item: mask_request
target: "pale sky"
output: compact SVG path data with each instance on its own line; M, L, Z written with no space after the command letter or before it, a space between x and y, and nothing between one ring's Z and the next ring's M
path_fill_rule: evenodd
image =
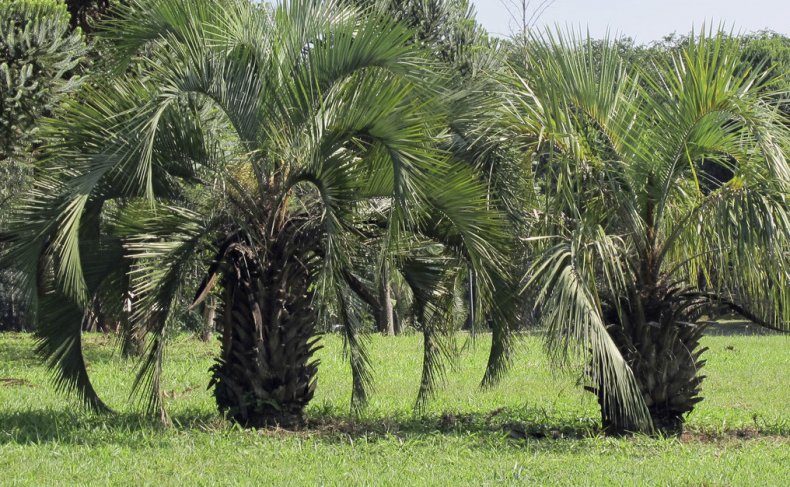
M601 37L608 29L613 33L633 37L637 42L644 43L659 39L672 32L686 34L694 27L698 29L704 23L718 27L722 22L728 31L747 32L768 29L790 36L790 0L591 0L555 0L545 11L538 21L536 26L555 25L588 28L594 37ZM515 3L520 5L522 0L472 0L477 10L477 18L489 32L506 37L515 25L510 22L510 16L503 2L511 6ZM541 0L531 0L532 9L541 4Z

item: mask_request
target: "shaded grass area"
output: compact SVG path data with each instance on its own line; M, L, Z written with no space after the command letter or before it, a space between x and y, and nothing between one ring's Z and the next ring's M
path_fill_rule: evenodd
M97 388L118 414L101 417L83 412L74 400L52 392L48 374L32 352L33 340L25 334L0 335L0 483L41 484L57 480L66 483L131 483L198 484L262 482L268 484L465 484L532 483L578 485L607 483L693 485L781 485L790 475L790 384L786 373L790 367L790 338L782 336L707 336L705 399L689 417L689 433L678 439L601 438L595 401L591 395L580 392L572 375L551 373L536 337L527 337L521 342L511 372L494 389L478 389L486 357L487 335L472 344L459 337L459 347L466 346L423 415L413 414L421 363L421 337L371 337L370 350L376 378L370 405L359 418L349 415L350 377L337 336L324 337L317 395L308 410L308 427L300 432L240 430L217 415L207 383L216 343L204 344L185 336L175 339L168 351L164 386L173 426L166 428L140 414L126 399L137 367L114 353L112 336L88 335L86 351Z

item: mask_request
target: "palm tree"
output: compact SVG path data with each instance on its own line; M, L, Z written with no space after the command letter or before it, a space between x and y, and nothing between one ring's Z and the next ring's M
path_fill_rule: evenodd
M335 312L343 325L353 376L352 406L364 404L368 373L358 305L371 292L360 279L361 268L391 262L407 270L419 297L424 327L433 326L452 300L446 284L456 269L474 268L477 295L486 308L506 319L506 294L501 275L506 228L471 169L436 148L445 135L444 89L424 57L409 41L411 32L394 21L332 1L294 0L274 7L239 2L155 0L132 4L104 35L117 46L121 74L86 90L50 123L48 158L42 163L32 195L17 212L12 257L24 266L27 287L41 311L40 350L57 373L58 385L75 391L94 409L107 409L89 381L80 346L80 322L91 298L99 292L123 297L130 286L134 301L129 326L148 337L147 352L135 382L135 391L147 393L149 410L165 416L159 384L168 327L178 311L178 296L187 291L184 276L197 260L207 271L195 293L194 307L212 293L221 296L222 351L214 366L212 382L219 409L245 426L297 425L315 389L318 364L312 357L319 344L322 317ZM374 262L359 259L371 238L384 243ZM500 346L492 350L489 379L507 360ZM437 366L427 341L426 382L436 376ZM387 218L379 223L369 216L376 207L387 207ZM122 258L132 263L129 272L117 271Z
M763 87L769 81L763 71L743 71L737 44L722 34L702 33L691 37L688 44L663 65L627 66L608 39L599 46L588 38L559 33L534 38L529 46L530 67L526 80L513 75L507 128L533 156L544 203L532 233L534 260L524 283L537 297L536 306L547 329L547 343L553 357L562 363L585 363L586 388L598 396L604 429L611 432L638 431L681 432L685 417L702 398L700 392L703 348L699 340L707 324L724 308L771 329L790 330L790 258L787 254L790 218L787 200L790 171L785 155L790 139L785 122Z

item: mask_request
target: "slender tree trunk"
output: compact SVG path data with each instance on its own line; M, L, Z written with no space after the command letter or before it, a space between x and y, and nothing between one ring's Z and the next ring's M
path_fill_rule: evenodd
M204 323L201 331L200 338L203 342L208 342L210 339L215 326L216 304L215 300L213 296L206 297L206 300L203 309L203 313Z
M471 267L468 268L468 287L467 300L468 310L464 325L464 329L469 331L474 338L476 331L475 324L474 322L475 318L474 283L474 273Z
M380 311L381 315L380 322L381 332L392 337L396 334L394 318L394 313L392 299L391 283L390 278L389 266L386 262L382 268L382 272L380 288L380 301L382 304Z
M141 331L135 330L128 330L129 334L125 337L121 355L125 358L141 357L145 352L145 339Z
M9 323L8 325L10 330L14 330L17 329L19 320L17 319L15 305L15 299L13 293L11 293L10 298L10 313L8 316Z
M403 331L402 326L403 328L402 320L399 312L398 311L394 311L393 313L393 317L394 331L396 335L400 335Z
M118 317L119 321L118 325L123 334L122 341L121 355L125 358L130 358L142 356L145 351L145 340L143 331L132 327L130 323L130 318L134 304L134 299L127 294L124 298L119 316Z

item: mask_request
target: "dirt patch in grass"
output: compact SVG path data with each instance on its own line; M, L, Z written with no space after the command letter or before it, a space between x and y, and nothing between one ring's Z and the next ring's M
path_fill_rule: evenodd
M342 437L348 439L364 438L369 439L396 436L402 438L415 438L428 435L489 435L510 438L515 440L526 439L538 439L583 438L597 435L597 431L589 428L572 425L546 424L525 420L516 420L512 414L503 407L484 414L471 414L452 412L445 412L439 415L406 417L379 419L357 419L343 416L319 415L309 417L301 427L294 430L275 428L257 430L258 434L277 437L283 436L294 437Z
M486 414L464 414L453 412L445 412L437 416L370 420L360 420L347 417L318 415L307 419L300 428L289 430L278 428L262 429L257 431L259 435L278 437L320 437L327 438L340 437L348 439L364 438L368 439L395 436L402 438L414 438L431 434L452 435L488 435L516 440L548 440L571 439L576 440L603 436L600 427L582 423L566 424L514 419L514 413L503 408L498 408ZM678 439L684 443L741 443L745 441L773 439L785 443L790 443L790 437L747 427L717 431L687 429ZM640 435L626 435L619 438L644 438Z
M778 435L773 433L767 433L762 431L757 428L739 428L735 429L728 429L720 431L687 430L680 436L680 440L685 443L738 443L750 440L773 440L784 443L790 443L790 437Z
M16 378L12 378L0 378L0 386L18 386L35 387L35 384L25 379Z

